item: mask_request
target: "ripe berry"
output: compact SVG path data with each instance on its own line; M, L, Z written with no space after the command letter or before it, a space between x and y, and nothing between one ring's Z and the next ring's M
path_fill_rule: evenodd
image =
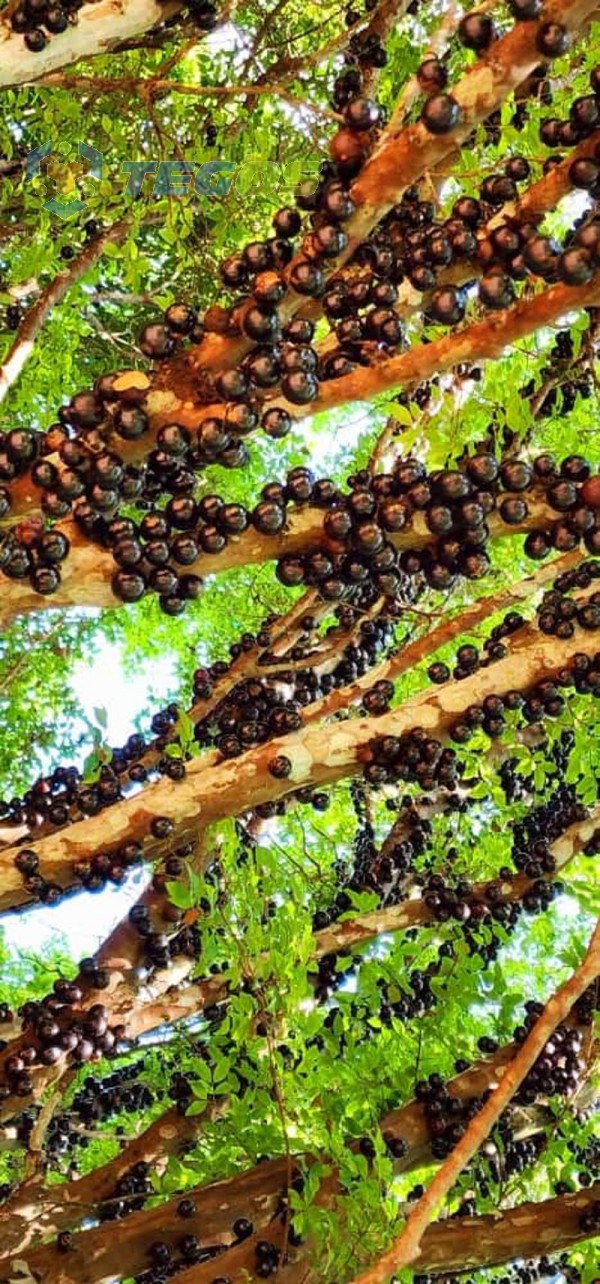
M461 110L457 101L450 94L438 94L428 99L423 108L421 115L421 121L429 132L435 135L444 135L452 131L459 123L461 116Z
M417 78L421 89L427 93L436 93L446 87L448 79L448 73L443 63L437 57L432 57L424 60L418 69L417 74Z
M528 508L526 502L520 499L511 497L505 499L500 503L499 510L501 518L507 525L520 525L525 521L528 513Z
M167 308L165 315L165 320L166 324L170 330L177 334L186 335L190 334L197 322L197 314L194 308L184 303L174 303Z
M32 52L40 52L46 47L47 39L42 29L38 28L33 29L25 32L24 39L26 47Z
M593 271L591 257L588 251L580 247L575 247L565 251L558 259L557 270L559 279L567 285L583 285L592 279Z
M379 122L380 112L377 103L371 100L364 98L356 98L348 104L345 114L347 122L351 129L361 132L372 128Z
M131 603L139 600L144 594L146 586L143 576L135 572L119 569L112 578L112 589L114 594L123 601Z
M514 287L509 276L501 270L496 269L485 274L481 279L479 286L479 298L484 305L492 310L501 310L510 306L514 299Z
M442 684L449 680L450 676L450 668L444 663L439 661L432 664L428 669L428 675L431 681L436 684Z
M434 321L444 325L455 325L463 319L465 311L465 300L463 292L458 288L450 286L442 286L433 291L427 311Z
M597 183L600 176L600 164L590 156L586 158L580 158L572 162L569 168L569 179L573 186L586 190L590 190L594 188Z
M465 16L459 23L458 32L459 39L462 45L476 52L481 52L487 48L496 35L493 22L489 15L476 12Z
M284 376L281 383L283 393L292 404L305 405L317 398L319 386L317 378L309 372L298 370Z
M570 38L567 29L561 24L554 22L545 22L540 25L536 38L536 46L539 52L546 58L555 58L565 53L570 45Z
M241 1240L247 1238L253 1234L254 1228L253 1223L246 1218L242 1217L236 1220L233 1224L233 1232L236 1238Z
M543 0L508 0L508 4L513 17L518 21L525 21L535 19L541 13L543 6Z
M294 266L290 274L290 284L295 291L303 296L316 297L323 292L325 284L325 278L320 268L314 263L307 259L301 259Z
M144 327L138 344L145 355L154 360L162 360L172 355L175 348L175 340L164 325L158 323L152 323Z
M273 226L277 236L285 238L292 238L297 235L300 230L302 223L301 217L298 211L292 207L284 207L275 214L273 221Z

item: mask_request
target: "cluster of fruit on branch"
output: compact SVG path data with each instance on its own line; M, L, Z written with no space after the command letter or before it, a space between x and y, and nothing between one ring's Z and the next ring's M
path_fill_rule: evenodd
M373 494L343 498L327 480L315 483L309 471L295 470L284 488L274 483L251 512L212 495L195 502L197 472L213 462L242 468L249 458L245 437L259 426L275 439L289 433L294 416L317 401L321 382L338 381L405 345L400 294L404 282L421 295L425 321L452 327L459 325L474 291L483 309L505 309L515 300L515 282L535 279L585 287L597 267L600 225L591 211L572 230L563 248L519 212L517 184L529 177L529 162L512 156L503 172L484 178L479 198L459 196L446 219L411 185L356 247L351 228L361 209L352 195L354 183L385 133L380 106L360 94L365 74L385 61L383 47L372 34L347 54L349 65L335 80L334 101L346 116L316 185L300 185L296 207L284 207L273 217L274 237L252 242L221 265L224 285L247 292L224 308L210 308L202 320L187 302L172 303L163 320L146 326L140 340L142 352L161 364L177 352L201 371L207 342L223 339L226 365L194 390L196 428L186 426L185 415L157 424L151 410L152 381L118 372L100 377L94 388L75 394L46 434L19 428L4 433L0 455L0 514L15 523L0 545L1 572L47 596L57 592L70 547L67 533L44 525L73 515L79 535L106 547L114 561L113 593L127 603L154 591L166 613L177 614L202 591L202 571L211 571L211 560L250 529L278 537L286 530L287 504L308 502L332 509L323 526L335 556L314 553L311 560L283 557L278 570L283 583L316 582L327 601L358 590L374 566L376 582L397 590L397 565L385 537L409 528L414 512L424 512L431 534L444 537L444 551L424 567L434 587L446 587L457 573L474 579L486 572L485 518L497 506L503 522L520 527L529 517L524 492L541 484L559 514L586 506L551 532L531 532L526 551L539 558L551 547L569 548L582 536L594 552L594 512L598 497L593 481L577 493L565 483L585 483L586 469L555 480L553 471L510 462L499 472L495 460L472 463L467 480L435 478L433 487L415 462L415 475L374 479ZM574 100L567 121L545 120L540 130L543 143L586 147L569 165L567 184L596 195L600 172L595 135L600 123L597 68L591 76L591 92ZM443 62L428 57L417 75L425 99L420 118L432 138L455 132L461 120L458 101L445 91L447 75ZM497 34L488 15L475 14L458 24L458 40L483 57ZM564 53L570 41L566 27L540 20L535 47L544 60ZM315 345L315 307L331 325L330 340ZM517 23L540 15L539 3L510 6ZM119 514L125 503L145 512L138 520ZM131 462L129 446L142 455L141 463ZM545 167L548 171L562 159L551 155ZM171 497L165 509L157 501L166 492ZM422 564L416 553L405 570Z

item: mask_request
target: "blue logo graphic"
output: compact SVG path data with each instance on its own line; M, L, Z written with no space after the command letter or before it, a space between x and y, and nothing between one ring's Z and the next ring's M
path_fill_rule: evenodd
M77 182L84 175L95 180L101 180L103 171L103 154L96 148L85 142L79 142L77 146L78 159L73 161L65 160L55 153L50 143L45 143L38 146L29 153L26 160L26 176L28 181L45 175L59 190L60 196L49 199L43 203L43 207L63 220L67 220L85 209L87 204L78 197Z

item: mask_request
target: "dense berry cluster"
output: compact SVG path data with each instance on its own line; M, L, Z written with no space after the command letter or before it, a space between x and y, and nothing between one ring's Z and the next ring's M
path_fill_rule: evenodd
M441 785L453 789L460 771L456 751L449 747L444 749L439 741L425 732L422 728L416 727L400 737L389 735L377 736L370 743L370 759L364 769L364 777L370 784L381 785L399 781L418 784L426 793Z
M78 11L83 7L84 0L63 0L59 3L52 4L47 0L24 0L11 13L10 24L14 32L24 34L24 43L30 52L41 52L45 47L50 36L66 31L70 23L76 23Z
M322 528L330 550L326 553L284 556L278 563L278 576L285 585L312 584L327 601L356 590L384 593L400 600L408 593L408 580L415 578L438 590L452 587L459 576L475 580L486 574L490 564L487 550L491 519L503 526L530 529L524 544L527 555L537 560L555 548L565 553L584 541L589 552L596 552L600 537L596 518L600 489L584 458L572 455L559 466L549 455L539 456L532 464L513 458L499 463L493 455L482 451L467 459L460 468L430 472L415 458L400 459L392 472L371 477L365 471L350 478L350 494L330 494ZM511 613L485 646L490 659L503 658L502 639L519 626L516 613ZM305 476L304 502L315 502L312 477ZM532 511L543 513L544 529L533 529Z
M373 823L368 815L365 791L360 782L355 780L350 784L350 796L357 820L357 827L348 857L343 861L337 861L334 868L334 874L337 890L332 902L326 907L319 908L313 915L313 928L317 931L324 929L342 913L350 909L352 904L351 892L359 889L363 886L376 857L375 835Z
M426 297L426 321L455 326L464 317L472 274L482 273L477 296L485 308L504 308L514 298L514 283L530 275L574 285L587 282L598 264L600 221L586 216L562 247L512 213L503 222L497 211L513 202L530 169L525 158L511 157L502 173L485 177L479 197L459 196L448 218L439 219L434 205L411 187L356 250L350 274L342 269L349 245L345 229L355 210L350 188L384 121L381 106L364 94L365 77L386 60L381 41L368 26L351 37L344 68L334 85L334 102L345 118L317 184L301 184L295 206L279 209L274 218L274 238L251 242L221 265L224 285L245 292L227 308L211 308L202 320L187 302L177 301L142 331L141 350L158 362L212 331L242 339L244 351L236 366L221 370L199 396L206 408L193 431L177 421L156 426L149 412L150 379L134 371L103 375L93 388L76 393L46 434L29 429L9 430L0 444L0 517L9 514L19 479L27 474L41 493L41 512L50 522L73 513L81 533L110 550L116 563L112 589L121 601L137 601L147 590L158 594L164 611L177 615L202 589L198 563L206 564L252 524L260 534L278 535L284 530L286 501L336 505L335 488L325 480L309 493L309 481L298 468L283 494L274 483L252 513L212 495L194 499L197 471L214 462L239 468L249 459L244 437L259 425L272 437L282 437L292 426L292 412L277 401L281 392L293 408L315 401L320 381L338 378L403 343L404 329L395 307L404 279ZM426 510L430 532L443 546L439 558L413 553L434 587L448 587L457 572L476 579L488 570L485 536L490 487L498 496L499 515L508 525L523 526L529 517L524 492L547 481L548 504L563 516L548 529L530 532L526 548L531 557L543 557L551 546L565 550L584 538L596 550L594 479L573 498L552 474L526 476L524 463L514 486L500 474L491 487L482 476L462 494L418 496L416 510ZM342 517L330 523L332 547L280 562L283 583L316 582L327 600L355 590L370 578L401 598L403 585L386 537L408 527L411 505L386 503L400 496L380 483L380 536L369 534L372 513L356 508L351 528L341 533ZM18 525L1 541L0 569L12 579L29 579L34 591L51 595L60 585L60 566L70 551L66 537L35 522ZM445 91L445 64L432 57L419 68L419 83L426 98L421 119L434 135L455 127L461 117L457 101ZM598 69L591 74L591 93L575 100L562 142L585 140L598 124ZM459 40L480 54L494 37L494 23L475 14L460 25ZM335 345L314 346L315 322L300 313L305 299L317 299L331 327ZM571 181L595 195L599 163L591 156L573 161ZM558 25L541 22L537 40L547 59L565 45L566 33ZM138 521L120 514L124 503L146 512ZM462 264L465 282L456 286L451 277ZM142 465L126 461L131 454L147 456ZM171 496L165 510L156 505L163 495ZM567 479L584 483L583 473Z
M581 1032L575 1028L559 1026L554 1032L541 1054L521 1085L514 1100L526 1105L534 1102L540 1094L547 1097L555 1095L569 1095L575 1091L586 1068L585 1059L581 1055L583 1041ZM522 1042L543 1012L543 1005L530 1000L526 1007L527 1015L523 1024L515 1032L516 1042Z
M550 850L552 843L570 826L583 821L586 816L586 809L578 800L574 788L557 779L551 800L532 809L520 820L515 823L512 830L513 837L512 858L517 869L529 878L537 879L553 873L556 868L556 862Z
M97 988L96 983L99 979L96 963L85 961L80 970L81 984L60 979L55 982L53 992L40 1002L28 1001L20 1011L24 1036L14 1045L9 1045L1 1061L0 1101L13 1097L29 1098L35 1089L31 1071L40 1066L50 1067L66 1057L74 1066L116 1054L125 1029L120 1025L109 1027L109 1012L103 1003L95 1003L82 1008L85 992Z
M598 339L598 309L590 309L588 330L582 352L576 356L572 335L568 329L559 331L549 353L549 361L539 370L543 385L539 394L535 379L527 381L522 390L522 396L535 402L537 416L541 418L550 416L560 407L566 415L574 408L578 397L587 400L593 395L593 371L587 356L594 355Z

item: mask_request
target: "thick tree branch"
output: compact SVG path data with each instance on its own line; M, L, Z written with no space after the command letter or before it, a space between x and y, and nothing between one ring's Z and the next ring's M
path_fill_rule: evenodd
M17 615L65 606L92 606L101 608L119 605L111 590L115 564L111 553L89 540L72 521L64 521L58 525L70 541L70 552L61 566L61 585L51 597L44 597L34 591L27 581L1 578L0 627L5 628ZM223 572L234 567L265 563L287 555L304 554L319 547L334 552L339 550L325 535L323 529L324 510L309 505L289 510L285 529L277 536L262 535L250 526L242 536L232 537L220 554L202 556L187 569L204 576ZM532 495L528 500L528 516L522 525L507 527L496 513L491 513L488 522L491 537L508 537L553 524L557 516L543 501L541 496ZM422 548L433 542L422 512L415 512L402 533L389 535L397 549ZM436 346L433 342L424 352Z
M27 1249L5 1259L0 1265L0 1284L8 1284L16 1273L16 1261L25 1260L35 1279L56 1284L104 1284L118 1275L124 1277L134 1274L146 1264L148 1249L157 1240L176 1246L182 1235L182 1220L177 1211L180 1195L160 1205L134 1214L120 1223L118 1234L109 1235L105 1224L75 1236L73 1251L63 1256L57 1250L55 1244ZM197 1212L185 1221L185 1232L201 1236L205 1243L231 1242L232 1222L242 1214L252 1220L256 1227L266 1226L277 1210L281 1194L285 1187L286 1159L280 1158L259 1165L243 1174L202 1189ZM201 1190L188 1192L192 1197Z
M580 1229L581 1215L600 1198L600 1182L594 1186L576 1193L540 1203L521 1204L505 1213L475 1218L459 1218L439 1223L427 1230L423 1238L419 1269L438 1273L482 1268L524 1258L556 1253L590 1237L590 1232Z
M100 850L110 852L132 839L144 840L148 859L161 849L159 841L149 838L152 819L164 815L172 820L178 837L243 811L251 798L253 807L285 796L296 789L330 783L359 772L373 735L401 735L416 725L444 740L461 710L471 703L480 703L487 694L501 695L511 689L526 690L566 665L576 651L596 654L595 634L579 633L567 641L540 636L534 628L522 629L508 657L458 683L452 682L419 694L388 714L374 719L350 720L327 727L309 726L205 770L201 757L189 764L183 781L162 780L94 816L71 825L41 840L36 846L42 875L65 886L72 880L72 864ZM0 852L0 909L21 903L27 898L14 862L16 847ZM284 780L274 778L269 771L269 762L279 754L290 759L291 772Z
M400 649L388 658L381 661L356 681L334 690L329 694L305 707L303 715L305 724L330 716L358 701L375 682L384 678L394 679L413 668L455 638L476 628L482 621L527 600L559 575L579 564L583 556L577 549L539 567L536 573L502 591L485 596ZM244 652L233 662L228 671L215 685L212 695L195 703L186 713L195 724L208 717L236 687L242 681L254 676L268 676L269 669L255 662L261 648L255 647L251 652ZM327 604L318 599L314 590L308 590L278 621L270 651L282 662L302 632L300 621L307 612L317 617L328 609ZM2 839L0 850L24 839L30 831L24 826L11 827L6 825L0 828ZM49 832L48 828L41 826L35 833L35 840ZM150 752L141 760L147 765L152 765L155 756ZM338 646L346 644L350 637L342 633Z
M596 148L600 142L600 129L584 140L563 159L521 193L517 201L507 203L491 217L476 235L479 242L485 242L491 232L506 221L515 220L519 223L538 223L550 212L556 209L562 199L572 191L571 168L574 161L594 156ZM481 262L476 258L472 260L463 259L453 262L437 274L437 284L441 286L445 284L461 285L480 276L483 270ZM407 277L398 287L398 298L393 310L402 318L406 318L426 306L428 296L417 290ZM319 352L323 353L337 346L335 336L331 333L319 346ZM301 310L302 314L319 315L318 301L312 302ZM350 266L336 275L342 277L352 273L354 267Z
M461 121L449 135L434 138L420 122L402 129L396 136L383 135L381 142L353 185L352 194L359 207L357 214L358 227L351 230L363 240L362 225L368 226L373 208L377 209L379 218L397 202L402 191L416 181L424 172L432 170L452 151L466 139L474 127L498 108L504 100L541 62L536 43L538 27L536 22L518 23L504 36L495 42L451 91L461 108ZM574 3L557 0L545 6L541 20L559 21L572 32L585 23L596 7L593 0L578 0Z
M318 397L310 406L310 414L351 402L368 400L389 390L425 380L463 363L469 364L498 358L509 348L543 327L554 324L569 312L594 305L600 300L600 272L585 286L579 287L556 285L531 297L523 298L506 311L490 314L482 320L450 332L428 344L418 345L401 354L384 359L378 364L358 368L350 374L321 385ZM306 407L293 406L278 398L275 404L284 406L294 418L301 418L308 412Z
M3 22L0 27L0 88L36 82L47 73L81 59L108 52L121 42L135 37L178 13L181 7L181 0L108 0L98 0L87 4L78 12L78 22L61 35L50 40L41 52L29 52L21 34L13 33L8 24Z
M508 95L539 65L540 56L536 46L538 22L520 22L504 36L492 44L486 53L451 90L462 109L461 123L449 134L435 137L420 122L402 129L397 135L388 130L383 132L379 144L351 187L351 195L357 206L356 212L344 227L349 237L347 248L336 262L337 268L350 259L359 245L409 186L438 165L467 137L474 127L497 109ZM198 369L217 370L236 363L252 346L248 340L209 335L196 350L194 363ZM595 0L549 0L539 20L557 20L573 31L583 24L595 9ZM278 310L285 322L301 307L304 299L290 290ZM294 265L294 259L286 272L288 279Z
M160 1176L171 1156L179 1156L201 1135L204 1125L217 1119L227 1108L224 1099L209 1105L203 1115L185 1116L175 1106L158 1118L136 1137L126 1143L120 1153L103 1165L72 1181L48 1187L39 1179L22 1184L0 1210L1 1256L23 1251L36 1237L54 1234L79 1225L83 1219L96 1213L101 1206L113 1197L117 1183L137 1162L144 1161L153 1164Z
M330 953L335 953L362 945L385 933L393 934L404 929L436 922L436 916L424 899L414 897L397 904L350 918L332 925L316 933L313 956L317 958ZM473 884L471 895L467 898L467 902L486 902L490 888L501 896L501 903L507 904L522 900L523 895L533 886L535 881L522 874L505 879ZM563 867L590 837L600 822L600 807L581 825L572 826L558 842L557 871Z
M518 302L512 308L382 362L378 366L364 367L336 381L323 384L312 409L325 409L352 400L364 400L392 388L431 377L459 364L497 357L508 347L545 325L550 325L571 310L591 305L600 297L600 272L584 287L555 286ZM111 555L88 542L69 522L61 525L71 540L71 551L63 566L61 587L50 599L39 596L23 581L10 581L3 590L0 623L4 626L18 613L64 605L115 605L111 584L114 564ZM320 533L322 512L307 507L292 517L285 533L278 537L261 537L251 529L235 543L232 539L220 556L202 558L189 569L205 573L277 557L284 552L294 554L324 542ZM194 428L205 415L206 408L200 413L192 401L174 409L171 395L154 393L154 397L163 396L162 418L167 419L173 414L182 425ZM417 547L431 540L420 514L415 515L413 526L395 541L399 547ZM37 504L36 490L26 478L19 488L20 505ZM527 529L544 519L532 505ZM288 406L295 418L306 413L304 408Z

